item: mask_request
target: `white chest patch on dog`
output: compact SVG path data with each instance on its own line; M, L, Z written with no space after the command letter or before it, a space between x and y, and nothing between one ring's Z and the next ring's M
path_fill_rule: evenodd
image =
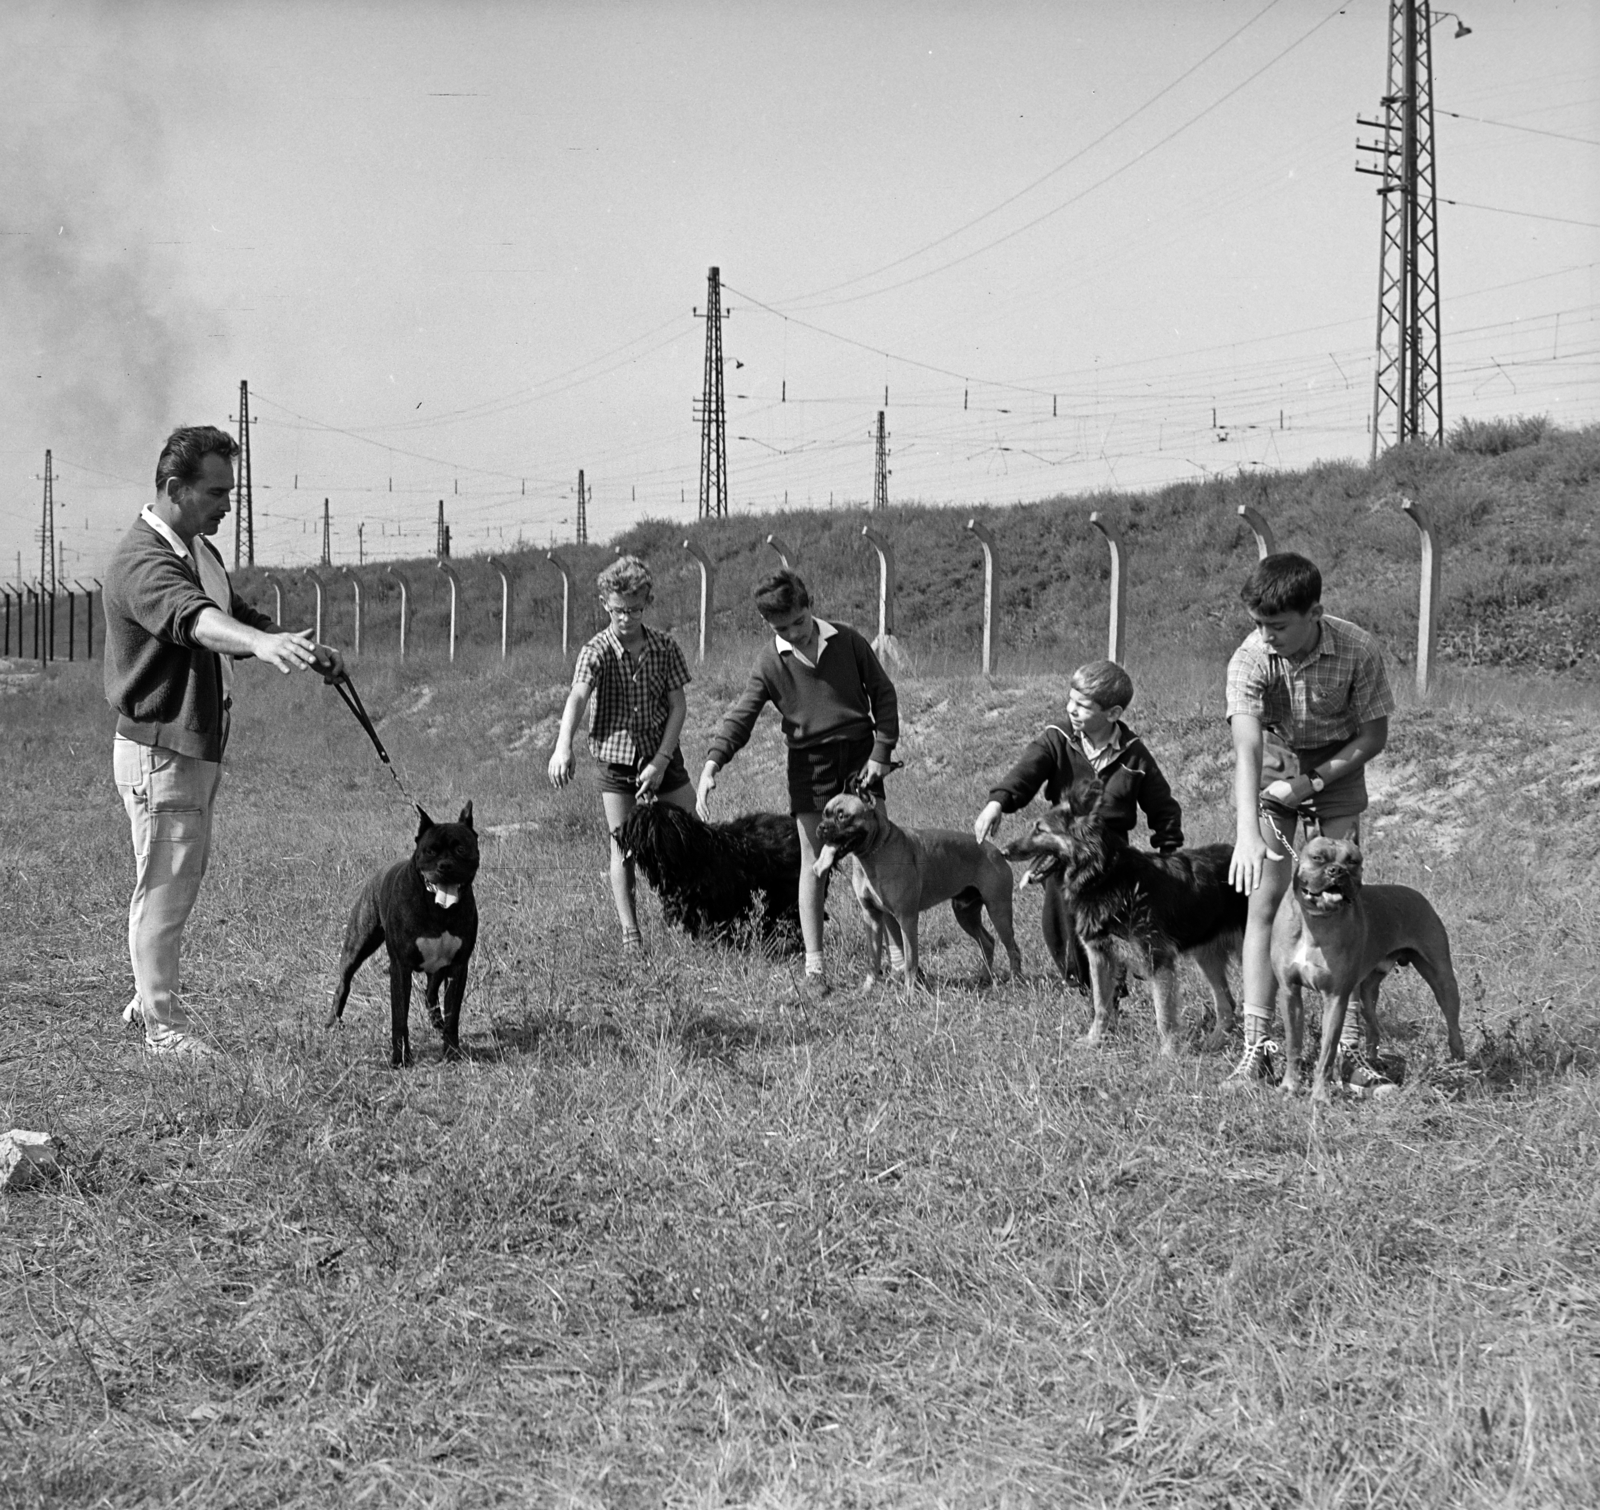
M422 969L430 975L437 973L450 965L461 945L462 940L448 931L435 938L417 938L416 946L422 961Z

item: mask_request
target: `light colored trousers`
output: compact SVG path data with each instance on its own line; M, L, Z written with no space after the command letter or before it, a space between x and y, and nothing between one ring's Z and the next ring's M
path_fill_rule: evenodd
M177 993L182 932L195 903L208 862L213 809L222 765L115 737L113 753L114 776L129 817L137 870L129 912L129 949L139 1006L143 1013L147 1041L155 1044L190 1025Z

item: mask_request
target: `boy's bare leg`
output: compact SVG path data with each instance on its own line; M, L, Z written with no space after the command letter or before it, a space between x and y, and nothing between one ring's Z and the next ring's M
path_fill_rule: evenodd
M615 834L634 808L636 800L629 794L603 791L601 795L610 843L609 875L615 908L622 927L625 946L637 946L642 942L635 907L634 882L634 866L624 855Z
M824 880L816 875L813 868L818 851L817 830L821 815L818 810L795 815L801 855L798 895L798 905L805 952L805 974L820 979L823 975L823 939L826 886Z
M1271 957L1271 940L1274 917L1292 879L1296 835L1294 819L1269 820L1264 814L1260 820L1261 833L1269 853L1263 864L1261 882L1250 895L1245 933L1241 953L1245 1050L1242 1060L1227 1080L1227 1087L1250 1087L1263 1078L1267 1070L1258 1047L1268 1039L1276 1008L1276 979Z

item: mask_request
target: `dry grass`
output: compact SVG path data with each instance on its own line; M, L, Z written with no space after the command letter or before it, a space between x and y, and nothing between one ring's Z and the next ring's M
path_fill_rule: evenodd
M945 916L931 926L933 994L800 1005L789 965L685 946L646 903L648 959L617 954L593 789L550 794L541 774L562 690L556 666L528 661L464 671L370 664L357 677L401 769L436 815L472 796L488 837L479 892L485 927L462 1022L470 1062L443 1066L424 1026L415 1071L387 1070L383 976L363 972L342 1034L321 1032L343 910L366 870L405 851L409 820L344 710L317 684L247 671L214 868L189 936L185 970L228 1056L199 1072L146 1063L115 1017L129 990L123 931L131 864L93 669L71 668L5 702L0 753L10 800L0 859L8 1017L0 1043L0 1125L46 1128L65 1145L65 1178L0 1206L0 1502L9 1505L937 1505L1552 1506L1599 1502L1600 1242L1596 1189L1596 774L1589 720L1485 712L1462 682L1446 705L1399 718L1372 824L1372 870L1428 889L1454 931L1472 1060L1465 1072L1445 1062L1437 1010L1414 978L1386 993L1385 1025L1409 1060L1408 1088L1391 1103L1314 1112L1307 1103L1219 1098L1220 1058L1157 1065L1143 1009L1102 1053L1080 1046L1085 1009L1047 977L1030 893L1019 930L1032 979L978 992L975 953ZM902 820L965 824L994 771L1061 701L1061 682L906 681L908 767L891 795ZM1196 840L1227 836L1226 748L1211 668L1141 689L1137 722L1176 779ZM719 788L728 811L780 801L778 736L765 728ZM697 682L687 746L692 767L736 665ZM861 930L836 892L834 961L859 966Z

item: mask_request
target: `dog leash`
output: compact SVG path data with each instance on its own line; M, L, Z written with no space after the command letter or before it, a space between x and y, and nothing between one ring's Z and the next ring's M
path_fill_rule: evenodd
M382 742L347 671L342 670L334 676L323 671L324 678L334 689L365 731L382 763L387 770L405 801L422 815L423 809L406 787Z

